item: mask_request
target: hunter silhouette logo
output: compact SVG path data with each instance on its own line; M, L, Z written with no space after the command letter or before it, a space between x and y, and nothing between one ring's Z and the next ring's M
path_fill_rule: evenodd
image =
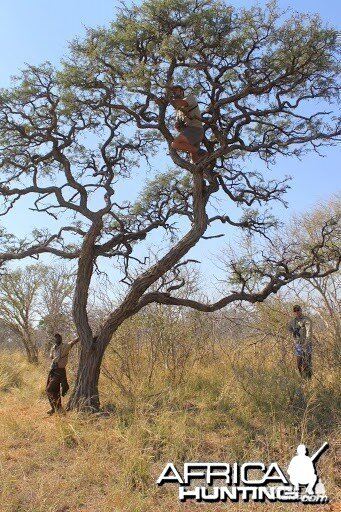
M322 504L330 501L326 494L324 485L318 478L315 465L318 459L328 447L326 441L312 456L308 455L306 446L302 444L298 446L296 455L292 458L287 471L289 478L276 462L266 465L261 462L247 462L242 464L236 463L231 464L227 463L196 462L184 463L182 475L173 463L168 463L157 480L157 484L161 486L167 483L176 483L179 487L179 500L183 502L189 500L194 500L198 502L225 502L229 500L233 502L244 501L265 502L266 500L272 502L299 502L313 504ZM192 486L198 479L202 481L201 485Z
M324 443L319 450L317 450L310 458L307 454L307 450L304 444L299 445L297 449L297 455L293 457L288 468L288 472L290 481L294 486L294 490L299 491L299 485L307 485L306 492L311 495L314 494L314 488L318 479L314 463L328 447L328 443ZM324 486L320 481L316 490L319 495L324 488Z

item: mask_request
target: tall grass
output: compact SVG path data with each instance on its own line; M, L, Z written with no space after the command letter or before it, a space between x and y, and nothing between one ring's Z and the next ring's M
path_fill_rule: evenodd
M316 366L312 381L303 381L296 372L295 361L290 349L283 354L283 346L270 336L258 343L257 339L213 338L212 333L200 334L194 321L176 323L173 319L160 317L151 330L148 320L125 324L114 338L105 358L100 383L103 410L93 416L73 412L49 418L45 414L48 405L44 393L47 364L31 368L20 354L1 354L0 372L10 377L0 393L0 486L1 512L114 512L160 512L195 510L195 504L178 504L176 486L157 487L155 482L166 463L172 461L181 468L181 463L198 460L224 462L259 460L270 463L276 460L285 470L299 443L303 442L313 451L328 440L331 448L320 460L318 467L329 496L336 501L339 482L337 471L337 457L341 393L337 367ZM263 504L236 504L228 506L234 510L267 510L271 507ZM226 505L211 504L206 506L211 511L225 511ZM286 504L272 504L271 510L290 510ZM294 510L310 510L305 506L296 505ZM72 364L69 369L70 381L74 377ZM314 506L314 512L328 508Z
M5 352L1 354L0 361L0 392L6 392L10 390L15 387L20 387L23 382L23 374L25 370L26 366L24 361L20 354L15 353L11 352Z

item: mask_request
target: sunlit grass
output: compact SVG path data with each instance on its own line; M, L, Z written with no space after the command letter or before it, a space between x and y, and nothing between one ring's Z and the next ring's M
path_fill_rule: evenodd
M139 373L139 384L128 397L107 377L101 376L102 413L89 415L72 412L52 417L45 416L48 405L44 392L47 365L31 367L20 354L5 354L1 356L0 370L9 377L0 394L0 439L1 451L0 478L1 512L26 512L123 511L132 512L192 510L196 505L178 504L176 487L157 488L155 482L166 463L172 461L180 467L182 463L196 460L226 462L257 460L276 461L285 469L299 442L304 442L314 451L326 440L332 446L318 464L330 497L337 497L336 444L338 433L337 421L340 409L340 384L334 369L322 375L318 369L311 382L303 382L295 372L294 361L289 361L286 368L279 366L275 352L268 356L265 348L257 352L245 349L242 358L223 352L187 366L180 382L171 383L164 380L164 367L156 368L152 381L148 380L148 371ZM235 504L233 510L263 510L265 505ZM104 363L107 368L113 368L115 362L109 352ZM210 511L224 510L222 506L210 504ZM271 509L288 510L281 504L274 504Z

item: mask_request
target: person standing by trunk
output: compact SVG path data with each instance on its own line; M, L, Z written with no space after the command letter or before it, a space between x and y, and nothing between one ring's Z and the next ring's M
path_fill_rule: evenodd
M295 353L297 360L297 366L301 376L310 379L312 375L312 323L311 319L302 313L302 309L300 305L294 305L293 309L294 317L290 322L288 326L288 330L293 336L295 343Z
M68 356L71 349L79 340L78 338L68 343L63 343L62 336L58 333L54 334L55 343L50 352L50 357L52 360L51 367L48 376L46 387L46 391L51 407L47 414L51 415L58 411L62 411L61 396L65 396L69 388L66 373L66 367L68 360Z

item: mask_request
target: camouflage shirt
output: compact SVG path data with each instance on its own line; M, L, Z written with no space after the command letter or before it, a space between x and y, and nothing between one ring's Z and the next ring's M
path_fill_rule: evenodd
M288 325L289 332L293 335L296 342L302 345L306 345L312 343L312 320L308 317L303 315L301 318L296 318L292 319Z
M192 93L183 98L189 105L185 107L178 107L176 113L176 121L183 121L187 127L188 126L202 128L203 124L201 118L201 114L196 97Z

